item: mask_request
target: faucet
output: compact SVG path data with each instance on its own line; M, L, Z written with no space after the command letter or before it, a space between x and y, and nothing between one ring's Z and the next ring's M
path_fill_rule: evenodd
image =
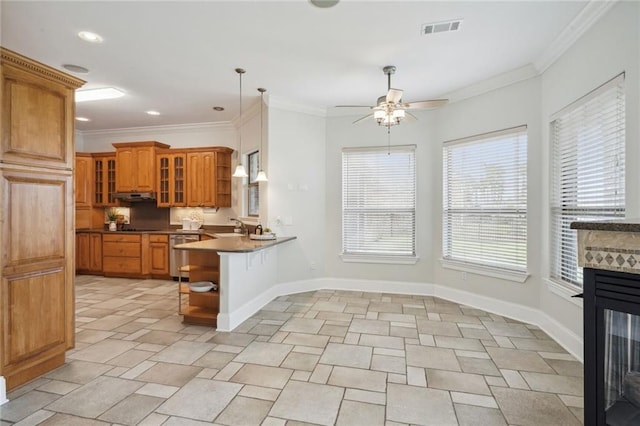
M240 229L240 233L243 235L247 234L248 232L248 230L245 224L240 220L235 218L231 218L229 219L236 222L235 227Z

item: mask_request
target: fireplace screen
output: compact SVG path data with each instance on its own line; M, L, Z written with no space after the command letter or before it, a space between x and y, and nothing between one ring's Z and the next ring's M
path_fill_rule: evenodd
M606 424L612 426L623 426L640 425L640 316L612 310L604 309L605 329L604 366L604 392Z

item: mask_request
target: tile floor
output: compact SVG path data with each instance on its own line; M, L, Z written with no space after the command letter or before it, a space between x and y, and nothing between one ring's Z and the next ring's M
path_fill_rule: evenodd
M213 328L185 325L177 314L176 282L150 280L110 279L80 275L77 279L77 343L64 366L9 393L10 402L0 407L0 425L166 425L334 425L573 425L582 423L583 392L582 365L537 327L432 297L325 290L279 297L231 333L216 332Z

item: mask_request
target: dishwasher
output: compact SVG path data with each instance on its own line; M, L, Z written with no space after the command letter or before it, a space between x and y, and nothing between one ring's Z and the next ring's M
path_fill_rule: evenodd
M179 244L187 243L199 241L199 235L192 235L174 234L170 236L170 274L174 280L177 280L179 275L178 270L181 266L188 264L189 258L189 252L186 250L178 250L173 247Z

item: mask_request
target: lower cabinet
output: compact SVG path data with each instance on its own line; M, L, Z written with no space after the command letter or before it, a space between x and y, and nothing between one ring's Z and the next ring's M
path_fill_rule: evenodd
M103 236L103 242L102 246L103 254L103 272L105 276L127 277L132 275L137 276L142 275L143 271L142 264L142 249L141 251L142 241L141 234L105 234Z
M149 264L149 271L153 277L160 278L169 278L169 239L168 235L149 235L149 254L148 258Z
M81 274L100 274L102 271L102 234L98 232L86 232L80 231L76 233L76 273Z

